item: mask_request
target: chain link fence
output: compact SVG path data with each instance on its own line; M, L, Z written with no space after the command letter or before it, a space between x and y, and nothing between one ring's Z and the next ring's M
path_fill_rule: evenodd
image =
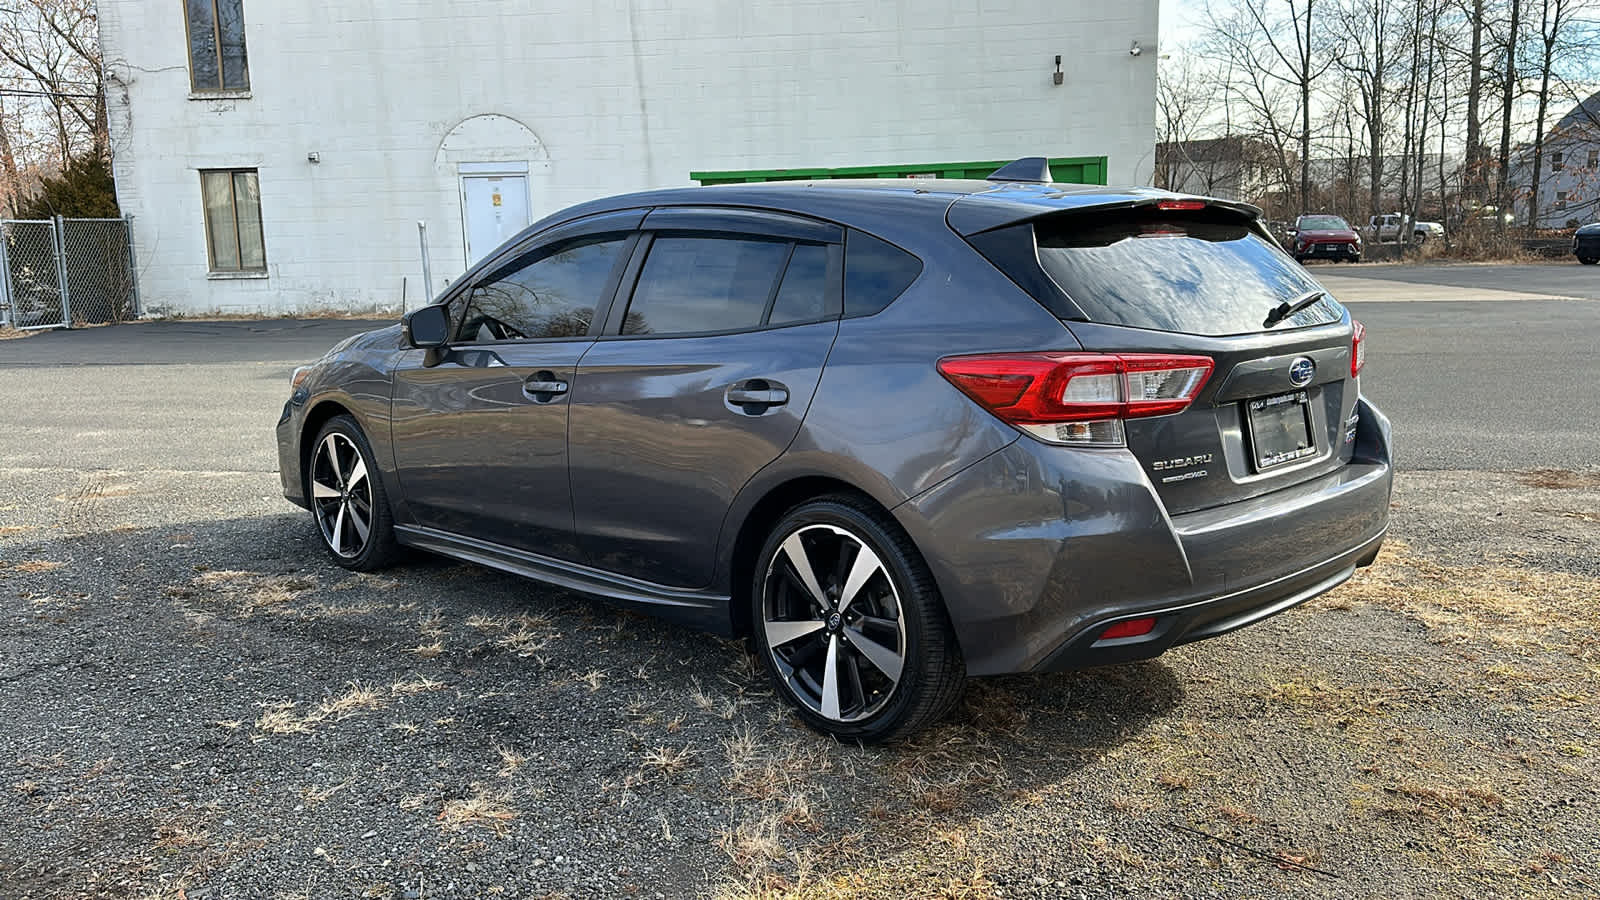
M52 220L0 220L0 326L24 329L68 327L119 322L135 318L140 314L130 223L127 219L66 219L58 217Z

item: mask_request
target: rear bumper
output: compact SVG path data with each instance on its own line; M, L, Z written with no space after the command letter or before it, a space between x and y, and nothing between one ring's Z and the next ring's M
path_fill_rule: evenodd
M1138 461L1124 451L1066 451L1023 439L894 510L933 568L972 675L1063 669L1152 657L1177 644L1220 635L1290 608L1338 585L1375 557L1386 530L1392 482L1389 424L1379 411L1362 400L1352 461L1329 474L1258 497L1181 516L1168 515ZM1156 617L1156 628L1140 637L1098 641L1107 626L1126 619Z

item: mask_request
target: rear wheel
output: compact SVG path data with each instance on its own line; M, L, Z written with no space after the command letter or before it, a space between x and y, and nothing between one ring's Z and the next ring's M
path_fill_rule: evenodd
M1580 263L1584 265L1593 265L1600 261L1600 258L1590 257L1592 258L1580 258Z
M779 691L811 727L839 738L871 742L905 736L938 720L958 699L966 670L931 574L910 541L894 521L854 496L838 495L803 504L786 514L770 535L758 558L752 589L753 642Z
M353 417L342 415L329 420L314 439L306 474L307 491L315 523L332 560L344 568L359 571L373 571L391 564L399 553L386 496L370 445Z

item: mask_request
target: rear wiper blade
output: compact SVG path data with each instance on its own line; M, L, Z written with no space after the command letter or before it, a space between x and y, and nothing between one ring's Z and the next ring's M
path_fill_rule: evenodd
M1270 311L1265 320L1263 327L1270 328L1287 318L1311 306L1326 296L1326 291L1321 289L1309 291L1292 302L1284 301Z

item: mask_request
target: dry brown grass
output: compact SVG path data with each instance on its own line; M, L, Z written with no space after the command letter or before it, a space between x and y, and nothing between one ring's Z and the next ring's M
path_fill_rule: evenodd
M7 340L16 340L30 337L38 332L31 330L20 330L12 328L9 326L0 326L0 341Z
M59 561L41 560L29 560L12 565L11 570L27 574L39 574L54 571L62 568L65 564Z
M501 836L508 832L509 823L519 815L511 805L512 796L509 791L490 791L480 784L474 784L471 796L446 801L437 817L438 824L446 830L461 831L470 828L484 828Z
M297 713L298 704L291 701L280 701L262 705L264 711L255 723L256 731L265 735L305 734L326 723L343 721L365 712L384 708L386 704L381 693L374 687L358 682L349 682L344 693L326 698L304 716Z
M1557 490L1595 488L1600 486L1600 473L1590 472L1581 473L1562 469L1545 468L1532 470L1518 474L1518 480L1525 485L1532 487Z
M1416 555L1402 542L1390 542L1373 567L1362 571L1335 595L1347 601L1399 609L1449 639L1504 647L1535 646L1573 650L1592 640L1597 621L1594 612L1600 605L1600 580L1563 572L1501 564L1454 566Z
M393 683L390 687L392 693L403 696L442 690L447 687L446 683L424 676L419 676L413 679Z
M670 775L683 771L694 758L695 752L690 748L670 748L661 745L648 751L643 755L642 768L661 774Z
M502 765L496 774L500 777L510 777L527 762L526 755L510 747L498 746L494 748L500 758Z

